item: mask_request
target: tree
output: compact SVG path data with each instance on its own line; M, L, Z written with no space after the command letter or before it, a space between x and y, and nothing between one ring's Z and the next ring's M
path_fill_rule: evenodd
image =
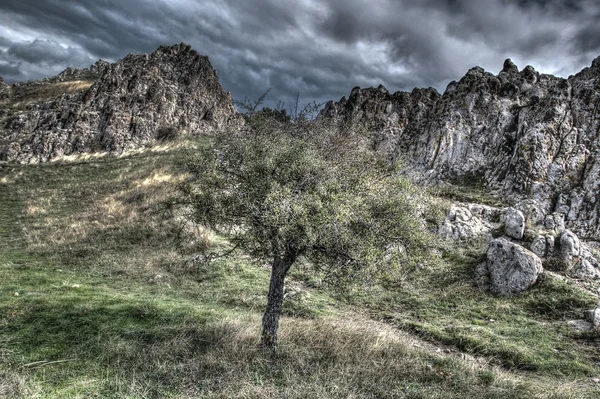
M191 220L228 235L232 244L256 258L270 260L272 266L267 304L262 323L261 346L273 349L277 346L277 335L284 294L284 284L287 273L300 257L306 258L318 269L337 281L363 281L404 266L423 249L425 233L418 216L420 194L387 163L368 150L361 135L347 131L341 132L322 120L296 122L282 118L271 118L268 113L257 113L251 118L249 130L215 134L210 143L187 158L185 168L190 177L181 187L180 203L189 205Z

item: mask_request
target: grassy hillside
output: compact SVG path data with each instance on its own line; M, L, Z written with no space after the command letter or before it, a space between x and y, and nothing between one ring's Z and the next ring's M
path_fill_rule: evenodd
M93 85L94 80L76 80L60 82L45 82L40 84L11 86L9 91L10 99L7 105L8 108L17 109L21 109L33 104L37 104L52 100L64 94L75 94L86 90Z
M440 256L422 268L408 270L396 286L360 288L344 292L326 286L307 264L292 274L282 324L280 351L274 356L257 350L259 327L268 284L268 268L240 253L205 266L191 262L196 244L228 248L227 240L168 216L161 203L173 193L173 184L181 178L175 166L183 151L179 145L118 157L85 157L40 165L0 166L0 397L15 398L376 398L531 398L591 398L600 396L600 389L592 379L600 374L596 334L575 332L566 327L566 321L580 316L583 309L594 307L596 299L551 276L536 288L518 299L495 298L481 292L473 284L472 272L484 249L477 245L459 249L431 243ZM184 246L176 246L174 242L182 228L190 233Z

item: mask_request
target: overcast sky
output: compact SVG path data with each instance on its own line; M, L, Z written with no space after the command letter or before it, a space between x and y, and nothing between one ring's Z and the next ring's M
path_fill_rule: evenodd
M542 72L566 76L578 72L600 54L600 0L294 0L13 0L0 0L0 74L8 83L54 75L68 66L87 67L98 59L114 61L131 52L151 52L161 44L190 43L198 52L209 56L225 88L238 100L248 96L255 98L270 87L269 105L281 99L288 102L299 92L302 102L336 99L348 94L353 86L369 87L383 84L391 91L433 86L442 92L450 81L460 79L469 68L477 65L497 74L505 58L510 57L521 68L529 64Z

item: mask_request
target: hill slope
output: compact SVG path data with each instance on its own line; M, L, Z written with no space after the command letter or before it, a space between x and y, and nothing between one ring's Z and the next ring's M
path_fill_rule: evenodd
M224 91L207 57L202 56L185 44L170 46L162 46L151 54L131 54L113 64L100 61L88 69L80 70L69 68L57 76L40 81L19 83L8 87L0 81L0 161L27 163L47 161L60 156L85 152L104 151L119 153L127 149L137 148L154 138L167 138L182 133L203 133L240 125L241 121L230 94Z
M551 277L521 298L497 298L480 291L472 280L473 265L482 254L480 247L441 249L443 255L425 269L409 270L397 287L375 287L344 293L333 291L307 265L292 275L284 308L281 351L275 358L257 351L260 321L268 284L268 269L241 253L206 266L192 261L196 240L222 251L228 247L227 240L198 229L178 251L173 243L182 221L165 213L162 204L181 177L176 165L185 152L181 150L204 144L189 141L116 157L82 157L69 162L0 166L0 316L0 396L12 398L127 397L136 398L335 397L521 398L596 398L599 388L590 378L598 375L596 334L567 329L566 322L594 304L596 300L566 282Z

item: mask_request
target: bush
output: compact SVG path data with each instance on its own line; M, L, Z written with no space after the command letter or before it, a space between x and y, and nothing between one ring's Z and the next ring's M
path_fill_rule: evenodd
M155 136L156 140L160 141L161 142L167 142L176 140L180 135L180 130L173 126L161 126L163 127L159 127L157 131Z

